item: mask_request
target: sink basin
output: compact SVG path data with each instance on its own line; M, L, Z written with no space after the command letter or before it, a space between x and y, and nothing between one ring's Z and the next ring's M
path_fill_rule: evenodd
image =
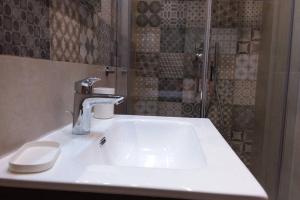
M30 174L14 174L8 171L8 163L14 152L0 158L0 186L57 190L136 195L182 199L190 199L221 200L227 199L234 200L266 200L267 196L264 190L226 142L218 131L208 119L182 118L136 116L124 115L118 115L111 119L104 120L92 119L91 124L91 133L87 135L72 135L72 129L71 125L47 134L39 141L54 141L60 143L61 153L53 168L42 173ZM107 142L102 143L104 137Z
M95 137L96 138L81 154L80 159L91 164L98 164L122 166L153 168L180 169L195 169L204 167L206 163L200 139L197 136L194 126L190 123L166 121L163 122L158 120L127 120L126 119L117 121L101 135L106 138L105 144L99 147L99 138ZM93 135L97 135L97 131L91 134Z

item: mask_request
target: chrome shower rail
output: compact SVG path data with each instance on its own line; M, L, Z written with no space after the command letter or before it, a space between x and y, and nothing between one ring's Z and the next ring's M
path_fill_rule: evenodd
M202 85L201 100L202 98L201 107L201 117L204 118L206 114L206 110L207 92L207 76L209 64L209 56L210 44L211 26L211 22L212 4L212 0L207 0L207 18L205 30L204 51L204 60L202 70Z

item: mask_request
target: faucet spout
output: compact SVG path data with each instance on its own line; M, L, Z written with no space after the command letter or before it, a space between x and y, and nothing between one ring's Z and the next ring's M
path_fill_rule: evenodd
M92 115L92 109L95 105L102 104L111 104L118 105L124 102L124 97L110 94L96 94L92 93L92 88L95 82L99 80L98 78L89 78L82 80L75 83L74 107L73 114L73 128L72 133L78 135L85 135L90 133L90 123Z

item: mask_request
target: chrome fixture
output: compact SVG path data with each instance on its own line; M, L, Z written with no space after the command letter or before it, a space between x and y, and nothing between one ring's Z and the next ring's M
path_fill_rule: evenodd
M108 74L113 74L117 71L112 67L110 66L106 66L105 69L105 75L108 76L110 75Z
M124 101L124 97L120 96L104 94L93 94L93 87L96 82L101 79L92 77L93 78L88 78L75 82L74 106L73 111L73 126L72 133L78 135L84 135L90 133L90 121L92 114L92 109L95 105L102 104L114 104L119 105Z

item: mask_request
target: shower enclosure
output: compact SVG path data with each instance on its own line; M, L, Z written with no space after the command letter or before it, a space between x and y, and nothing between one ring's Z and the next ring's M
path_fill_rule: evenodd
M280 173L285 152L283 152L286 126L286 114L288 87L292 87L289 82L291 42L293 27L293 16L296 1L291 0L141 0L116 0L117 4L117 70L119 91L127 91L127 103L126 114L178 117L209 118L240 158L256 176L265 187L271 199L277 199L280 179ZM128 73L124 77L124 67Z
M127 6L127 16L119 10L121 16L119 23L123 28L118 41L122 43L122 38L126 38L126 33L131 42L125 49L119 49L119 52L130 52L130 61L124 64L120 61L120 66L128 65L128 95L127 110L128 114L179 117L205 117L209 118L247 166L251 168L253 164L251 160L254 131L254 117L256 82L261 34L263 0L133 0L129 1L118 1ZM126 26L130 28L124 32Z

